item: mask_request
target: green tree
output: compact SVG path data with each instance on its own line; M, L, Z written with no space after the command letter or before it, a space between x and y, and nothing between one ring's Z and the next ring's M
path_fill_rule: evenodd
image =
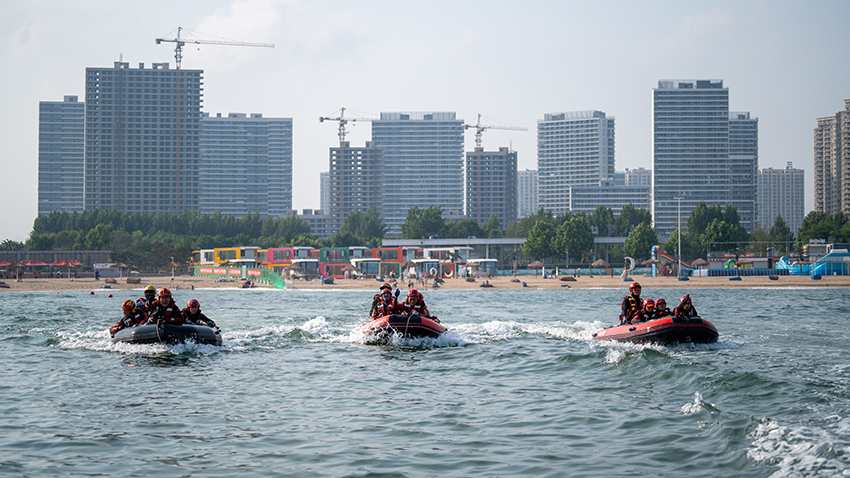
M444 237L455 238L483 237L484 234L481 228L474 219L468 219L461 221L453 222L446 225Z
M431 236L440 234L446 229L446 223L442 216L442 207L431 206L423 209L414 206L408 209L406 220L401 226L401 237L405 239L425 239Z
M649 225L652 224L651 212L644 209L635 208L632 204L627 204L622 209L620 214L615 221L619 237L620 236L628 236L632 230L642 223Z
M716 217L706 228L702 239L705 247L709 250L732 250L737 249L736 243L747 242L740 235L739 227L728 223Z
M482 229L484 235L488 238L498 238L502 237L502 229L501 229L498 217L494 214L483 224Z
M522 246L521 249L524 256L541 260L554 255L552 249L553 239L556 231L551 221L547 220L539 220L534 224Z
M590 217L590 224L597 228L597 236L602 237L608 237L611 235L609 226L617 225L612 209L608 207L600 205L594 211Z
M623 247L623 251L626 255L634 258L639 262L650 257L652 247L658 244L658 239L655 230L646 223L641 223L629 234Z
M570 250L570 257L574 259L579 258L583 252L593 249L594 243L594 237L591 228L590 220L583 216L573 216L569 221L562 224L557 228L553 244L555 248L552 255L566 258L567 250Z
M688 260L696 258L697 254L697 250L691 237L689 234L682 234L681 254L683 260ZM664 250L672 255L676 256L678 252L679 243L678 245L679 231L675 230L672 234L664 246Z
M768 232L769 240L771 242L771 246L781 253L790 253L790 249L795 240L795 236L787 225L784 219L778 214L773 224Z
M534 225L540 220L547 220L551 222L553 221L552 211L544 211L541 207L537 212L529 215L509 225L506 232L506 237L517 238L526 238Z
M8 239L5 239L0 245L0 250L10 251L21 250L26 249L25 243Z

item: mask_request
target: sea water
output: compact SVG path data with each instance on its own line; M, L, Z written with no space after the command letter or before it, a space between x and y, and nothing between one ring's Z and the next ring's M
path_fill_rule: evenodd
M438 339L401 339L379 347L358 333L374 290L175 290L178 304L194 297L223 330L224 346L112 344L107 329L117 321L122 300L142 296L138 291L5 292L0 300L0 476L297 476L301 477L560 476L778 477L850 475L850 355L848 351L848 288L643 290L645 295L673 303L687 291L701 314L717 326L721 338L716 344L668 346L594 343L592 333L615 323L624 289L424 291L428 307L450 330Z

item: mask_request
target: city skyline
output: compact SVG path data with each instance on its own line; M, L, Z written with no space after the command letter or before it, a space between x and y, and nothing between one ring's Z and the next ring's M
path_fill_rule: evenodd
M173 44L155 45L152 39L167 36L178 26L238 41L275 43L276 49L186 45L183 68L204 70L204 112L262 113L265 117L293 117L293 209L319 209L319 173L327 170L327 150L336 144L336 129L316 120L344 106L362 116L376 117L378 111L456 111L458 119L470 124L479 112L496 124L529 128L527 132L487 130L484 134L484 150L508 146L519 153L518 169L536 169L535 123L550 111L602 110L617 118L617 170L651 166L651 91L660 78L720 78L733 92L729 111L747 110L759 119L759 167L782 167L791 160L813 178L812 135L818 118L830 115L850 93L846 88L849 66L835 58L847 58L850 47L839 36L850 5L842 1L803 5L792 2L715 2L711 6L687 5L669 10L663 2L606 4L490 2L407 4L243 0L205 2L125 4L67 4L63 2L5 2L0 8L0 25L4 26L0 60L6 73L0 83L7 95L7 110L0 123L3 169L18 176L2 188L1 199L21 206L3 214L3 238L25 240L37 212L38 102L85 95L82 73L86 67L107 67L121 58L131 64L170 62L173 69ZM351 146L361 147L372 136L369 123L349 127ZM813 209L813 182L807 178L806 211ZM464 151L473 151L472 131L464 135ZM570 60L538 62L536 55ZM584 39L606 26L592 43ZM812 71L818 71L817 88L812 87ZM498 74L483 75L498 64Z

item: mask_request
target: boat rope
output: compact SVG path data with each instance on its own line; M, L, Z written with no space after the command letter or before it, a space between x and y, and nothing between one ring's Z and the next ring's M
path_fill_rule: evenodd
M162 340L160 334L160 326L163 322L163 319L158 319L156 325L157 337L160 343L162 343Z

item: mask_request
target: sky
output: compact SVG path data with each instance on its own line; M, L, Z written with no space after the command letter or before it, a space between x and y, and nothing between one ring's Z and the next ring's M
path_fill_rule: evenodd
M121 57L133 67L174 61L174 43L155 44L154 38L174 38L178 26L185 28L183 38L273 43L275 48L186 44L182 68L204 70L203 111L211 113L253 113L293 119L293 209L319 209L319 173L328 169L328 148L338 145L337 124L317 121L320 116L338 116L341 107L354 117L373 118L390 111L453 111L469 125L481 114L485 124L528 128L524 131L489 129L483 134L485 151L508 145L518 152L519 169L537 169L536 124L547 113L598 110L616 118L616 170L651 166L651 92L661 79L722 79L729 89L730 111L748 111L759 120L759 167L785 168L787 162L806 171L806 211L813 209L813 132L818 119L844 110L844 99L850 98L850 43L845 22L850 15L850 2L842 0L810 1L543 1L251 0L119 1L97 0L4 0L0 4L0 85L3 97L0 119L0 167L5 177L0 192L0 239L26 240L37 214L38 168L38 102L61 101L66 94L84 99L85 67L109 67ZM371 134L368 121L350 123L348 138L353 146L363 146ZM475 147L472 129L465 137L465 150Z

